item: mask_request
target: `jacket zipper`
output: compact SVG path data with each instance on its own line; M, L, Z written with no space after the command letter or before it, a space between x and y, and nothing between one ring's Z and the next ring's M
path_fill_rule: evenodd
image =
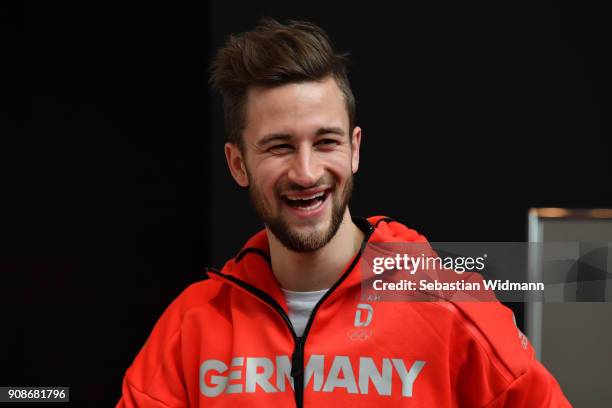
M280 315L287 326L292 336L294 343L294 349L291 360L291 374L294 384L294 392L296 408L303 408L304 398L304 347L317 311L324 302L342 283L352 271L359 260L368 241L375 228L365 219L359 219L363 224L366 230L364 239L357 254L345 272L317 303L310 314L308 321L302 336L298 337L293 326L288 316L280 305L267 293L233 276L224 274L215 269L209 268L206 272L214 274L237 285L268 305Z
M304 354L303 345L304 343L303 338L298 337L292 324L289 317L278 303L270 295L259 289L241 280L230 275L223 274L217 270L209 268L206 272L218 275L221 279L226 280L246 291L266 304L278 313L282 318L289 330L293 339L294 345L294 350L292 354L291 365L291 374L294 384L294 393L297 408L303 408L303 366Z
M294 379L296 403L296 408L303 408L304 376L304 347L316 314L320 307L325 301L342 283L349 275L359 260L373 230L368 221L369 228L357 254L345 272L327 292L323 296L317 303L313 309L310 315L302 336L297 341L292 360L292 370L291 374ZM296 367L295 372L293 367Z

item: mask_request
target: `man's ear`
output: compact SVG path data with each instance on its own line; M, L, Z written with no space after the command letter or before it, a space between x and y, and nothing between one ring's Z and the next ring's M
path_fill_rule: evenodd
M359 157L361 138L361 127L356 126L353 131L351 138L352 154L351 161L352 173L355 174L359 167L359 161L360 155Z
M246 170L246 165L242 153L237 145L233 143L227 142L224 147L227 163L232 176L238 184L242 187L247 187L249 184L248 176Z

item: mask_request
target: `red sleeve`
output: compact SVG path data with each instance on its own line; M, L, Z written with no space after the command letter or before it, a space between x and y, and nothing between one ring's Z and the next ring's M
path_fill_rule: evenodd
M515 325L512 312L508 308L497 302L470 302L460 303L440 302L441 306L450 311L456 316L456 327L451 349L451 367L454 367L454 386L459 406L494 408L507 407L536 408L571 407L556 380L536 358L534 351L527 339Z
M534 360L529 370L512 382L505 391L485 407L488 408L515 407L530 408L546 408L571 407L561 390L558 383L539 361Z
M122 397L116 406L121 408L142 407L186 407L188 403L183 378L183 372L181 360L181 317L180 296L168 308L156 324L145 344L136 357L133 363L128 369L124 377L122 387Z
M126 378L124 378L122 389L122 396L121 400L117 403L117 408L141 407L164 408L170 407L162 401L155 400L154 398L138 390L132 386L128 383Z

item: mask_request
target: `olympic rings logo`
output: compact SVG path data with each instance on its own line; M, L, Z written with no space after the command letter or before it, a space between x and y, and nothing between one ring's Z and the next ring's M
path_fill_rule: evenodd
M372 330L358 329L354 329L356 330L351 330L347 332L347 336L350 340L355 341L365 341L371 337L372 335Z

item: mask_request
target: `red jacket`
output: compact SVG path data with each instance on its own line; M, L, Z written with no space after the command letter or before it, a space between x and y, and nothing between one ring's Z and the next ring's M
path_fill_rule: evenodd
M438 407L570 407L555 380L535 358L533 350L514 324L512 312L499 303L403 302L369 302L360 300L360 253L348 264L338 280L315 307L301 339L296 336L288 317L284 297L271 271L266 233L262 231L250 239L237 257L227 262L222 271L208 270L208 279L188 287L166 310L125 376L119 407L293 407L372 407L377 406ZM354 220L366 234L367 242L426 242L424 237L400 224L381 217Z

